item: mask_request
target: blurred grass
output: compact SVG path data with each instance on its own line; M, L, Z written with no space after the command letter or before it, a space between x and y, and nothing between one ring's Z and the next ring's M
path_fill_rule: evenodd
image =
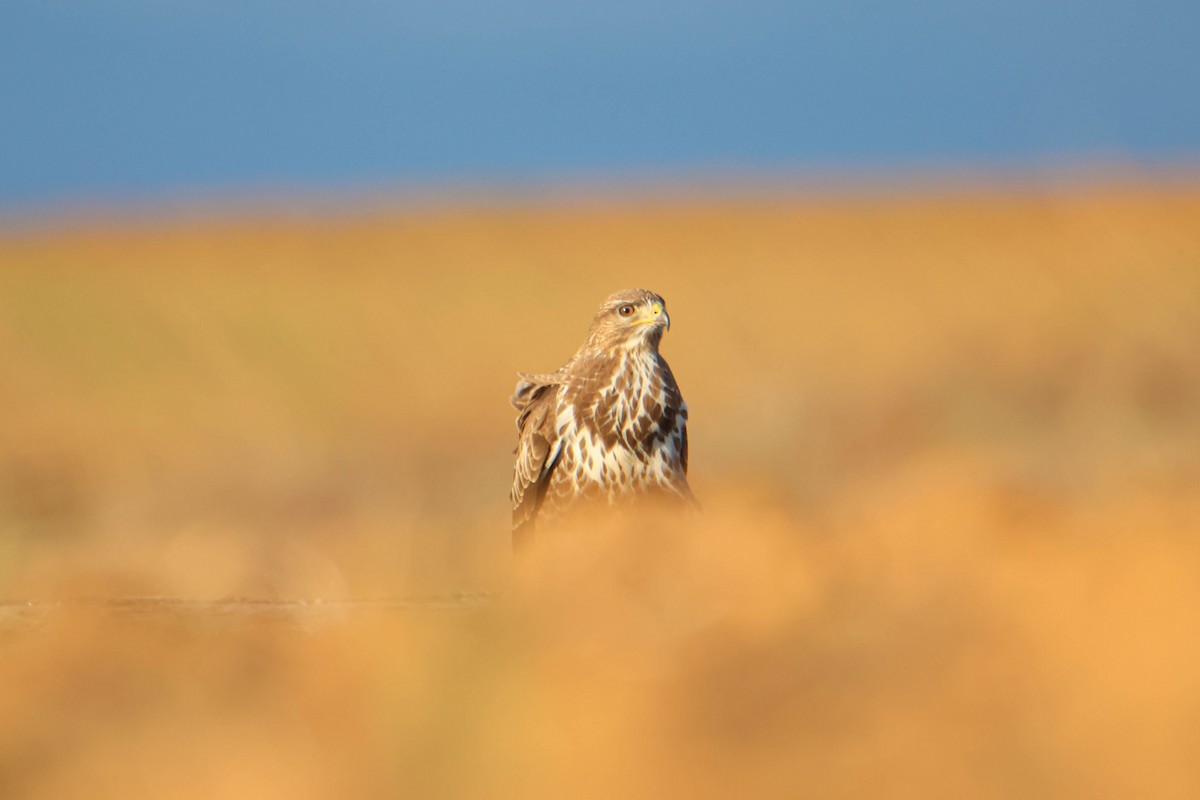
M1196 796L1200 791L1200 678L1195 620L1200 551L1200 189L1115 184L1085 191L966 191L852 198L777 198L401 210L370 215L76 226L0 236L0 594L0 698L0 797L1013 796ZM638 284L665 295L675 323L663 346L692 408L692 480L709 513L677 532L667 523L581 534L519 571L510 564L506 528L514 371L554 369L577 347L597 302L614 289ZM208 614L80 601L125 596L306 600L311 612ZM501 590L498 602L454 610L355 605L355 599Z

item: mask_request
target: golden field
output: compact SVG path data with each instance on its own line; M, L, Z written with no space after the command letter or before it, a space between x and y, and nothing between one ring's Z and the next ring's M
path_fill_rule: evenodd
M0 233L0 796L6 798L1200 797L1200 185L1129 183L1079 189L977 188L830 196L777 194L381 208L370 212L83 222ZM628 285L664 294L674 325L663 346L691 407L691 481L706 510L699 518L596 525L513 564L506 531L515 372L553 370L576 348L600 299Z

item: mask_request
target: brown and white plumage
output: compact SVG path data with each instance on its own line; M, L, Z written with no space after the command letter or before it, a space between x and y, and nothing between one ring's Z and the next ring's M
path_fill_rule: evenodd
M583 346L558 370L547 374L521 374L511 402L517 411L518 440L512 490L514 548L519 548L532 537L535 522L549 520L588 500L606 506L649 494L692 499L687 480L687 408L668 364L657 350L664 332L671 325L661 296L641 289L619 291L606 299L594 318Z

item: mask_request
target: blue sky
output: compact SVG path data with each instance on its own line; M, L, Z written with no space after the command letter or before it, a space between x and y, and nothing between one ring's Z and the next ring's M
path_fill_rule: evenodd
M1127 164L1194 161L1200 153L1200 4L1193 0L915 0L911 2L662 2L545 0L408 2L393 0L3 0L0 24L0 208L19 209L46 205L288 191L400 190L443 183L491 186L580 177L903 170L971 165L1008 167L1110 159Z

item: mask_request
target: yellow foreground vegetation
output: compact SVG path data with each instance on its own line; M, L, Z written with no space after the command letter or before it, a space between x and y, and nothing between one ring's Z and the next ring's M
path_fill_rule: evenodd
M1130 185L1074 191L965 190L855 197L776 197L397 209L355 214L78 225L0 235L0 797L16 798L1200 797L1200 188ZM509 555L507 521L515 371L555 369L577 346L600 299L627 285L664 294L674 323L663 347L691 407L692 483L706 513L680 521L648 515L557 538L520 566Z

